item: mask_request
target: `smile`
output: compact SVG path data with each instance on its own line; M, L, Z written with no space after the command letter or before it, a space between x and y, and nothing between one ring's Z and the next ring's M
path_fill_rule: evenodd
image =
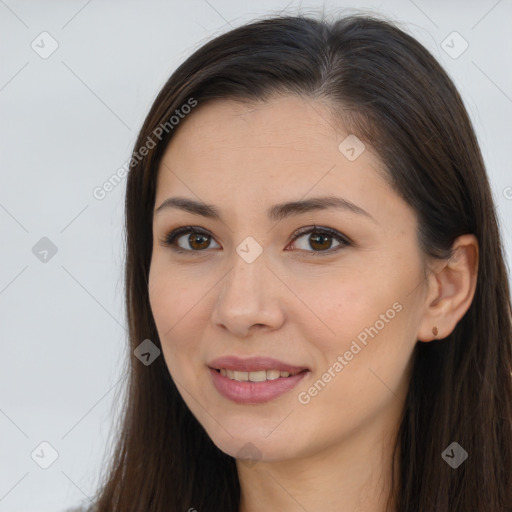
M242 382L248 381L255 382L262 382L268 380L275 380L281 378L285 378L290 376L290 373L286 371L282 371L275 369L256 371L246 372L248 371L234 371L230 369L221 368L219 371L221 375L228 377L229 379L236 380Z
M267 379L267 371L243 372L226 370L226 375L223 375L221 370L209 368L213 386L220 395L229 400L238 404L259 404L271 401L280 397L296 387L301 380L312 372L306 369L292 375L287 372L279 372L279 377ZM268 370L271 377L276 375L277 370ZM249 375L253 378L260 379L255 381L249 380ZM228 376L228 371L233 373L232 377ZM263 374L265 374L265 378L263 381ZM239 378L235 378L235 373Z

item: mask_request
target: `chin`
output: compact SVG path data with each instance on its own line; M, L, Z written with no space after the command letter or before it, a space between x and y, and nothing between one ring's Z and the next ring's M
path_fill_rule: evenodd
M214 431L206 430L213 443L223 452L241 461L247 462L248 467L256 462L269 462L293 458L296 451L294 447L288 443L283 443L282 439L276 437L272 439L272 434L268 436L269 429L265 429L265 433L263 436L261 426L253 428L238 428L229 424L223 425L227 432L220 426L216 425Z

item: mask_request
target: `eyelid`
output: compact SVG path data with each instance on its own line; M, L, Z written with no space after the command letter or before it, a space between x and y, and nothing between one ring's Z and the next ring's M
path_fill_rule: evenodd
M328 235L338 241L339 245L324 251L312 251L302 249L294 250L292 252L302 252L313 256L330 255L345 247L355 245L349 237L338 231L332 228L314 225L310 225L297 229L288 239L287 244L295 241L305 235L315 233ZM195 233L201 234L211 238L218 244L210 231L199 226L187 225L183 225L172 230L160 241L166 246L178 253L188 253L201 254L208 251L209 248L202 250L195 250L183 249L175 244L177 239L186 234Z
M329 235L344 245L352 245L353 243L351 239L347 236L340 232L332 228L319 226L315 225L306 226L302 228L297 229L290 237L288 241L289 242L295 241L302 236L306 234L316 233L325 234ZM308 251L306 252L326 253L330 250L326 251Z
M206 250L198 251L184 249L180 247L175 244L176 240L182 236L192 233L196 233L201 234L205 236L211 237L212 240L215 240L212 234L207 230L203 228L198 226L188 225L183 225L185 226L180 226L175 229L170 231L161 241L165 246L169 247L178 253L193 253L200 254L206 252Z

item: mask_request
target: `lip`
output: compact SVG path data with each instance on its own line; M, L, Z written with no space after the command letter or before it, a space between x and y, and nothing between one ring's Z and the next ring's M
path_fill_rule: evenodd
M298 366L289 364L270 357L259 357L241 358L234 356L225 356L213 360L208 364L209 368L218 370L222 368L229 369L235 371L257 371L274 369L281 371L286 371L291 374L295 374L310 369L304 366Z
M298 374L283 378L279 378L274 380L268 380L261 382L252 382L248 381L242 382L228 378L215 369L209 367L209 371L215 388L222 396L238 404L258 404L270 401L284 394L294 388L304 377L311 372L308 370L302 371Z

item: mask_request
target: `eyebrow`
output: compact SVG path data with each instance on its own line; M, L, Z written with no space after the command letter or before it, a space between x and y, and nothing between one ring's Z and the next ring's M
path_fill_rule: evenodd
M334 196L324 196L307 199L281 203L274 205L267 210L267 217L272 221L279 221L288 217L313 211L334 208L346 210L367 217L375 222L377 222L368 212L355 204L343 198ZM208 204L183 197L170 197L163 201L161 205L154 212L158 213L165 209L172 208L182 210L197 215L216 220L221 220L222 217L220 211L214 205Z

